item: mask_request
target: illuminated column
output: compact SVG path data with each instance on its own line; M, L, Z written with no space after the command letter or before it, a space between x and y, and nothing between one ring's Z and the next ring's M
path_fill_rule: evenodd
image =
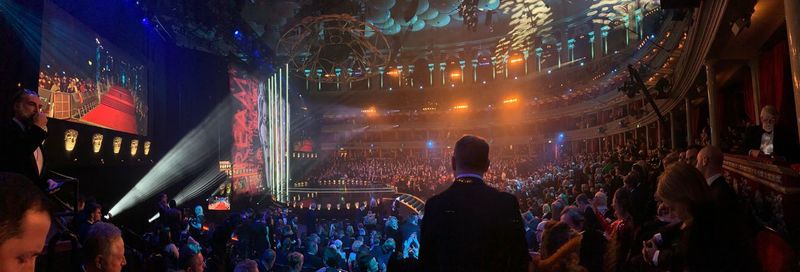
M348 80L348 90L352 90L352 82L353 72L352 68L347 68L347 73L349 78L350 76L351 80Z
M429 76L429 83L432 87L433 85L433 78L434 64L430 63L428 64Z
M575 39L573 38L571 38L567 40L567 43L568 51L570 58L570 62L574 61L574 57Z
M794 96L796 116L796 122L798 122L798 126L800 129L800 4L798 1L786 0L784 2L784 9L788 42L791 71L791 76ZM798 142L796 138L793 142L797 144Z
M323 72L322 69L318 69L316 70L317 76L317 83L318 87L317 91L322 91L321 86L321 79L323 74L321 73Z
M524 72L526 76L528 73L528 59L530 54L529 53L529 49L528 51L527 49L523 51L523 55L524 59L523 58L524 64Z
M445 72L446 66L446 62L441 62L439 65L441 76L442 82L442 86L445 86L446 84L446 76Z
M398 84L398 89L402 87L403 86L402 81L403 75L402 77L403 67L402 65L399 65L395 68L397 68Z
M508 78L508 55L506 54L507 55L503 55L504 73L504 77L507 78Z
M537 62L537 72L541 72L541 57L543 53L543 49L540 47L535 49L535 53Z
M337 78L337 80L336 84L337 90L341 90L340 86L340 82L341 72L342 72L341 68L335 68L335 74Z
M605 25L601 27L601 34L603 49L604 55L608 55L608 36L610 28L609 26Z
M370 71L371 73L371 68L367 67L366 66L365 70L367 78L366 77L367 84L367 88L368 90L371 89L371 83L372 77Z
M476 83L477 81L477 74L478 60L476 59L472 59L471 64L472 62L473 74L473 83Z
M595 57L595 33L596 32L592 31L588 33L588 34L590 46L590 55L591 59L594 59Z
M556 44L556 46L558 54L558 68L560 68L562 64L562 53L561 55L562 49L563 47L561 42L559 40Z
M460 78L461 78L461 82L462 84L464 83L465 73L464 75L465 62L466 64L465 60L459 60L459 65L461 73Z
M635 28L637 36L636 38L640 40L644 38L644 34L642 33L643 29L641 26L643 19L642 8L638 8L634 11L635 27Z
M624 28L626 40L626 46L628 46L630 42L630 27L629 29L630 21L630 17L627 15L626 14L623 18Z
M308 78L309 78L311 74L311 70L310 69L306 69L304 70L305 80L305 88L308 92L309 88L309 82Z
M413 74L415 69L415 64L414 66L413 64L408 66L409 70L410 79L410 83L413 88L414 84L415 86Z
M497 65L496 57L494 56L491 57L492 69L492 78L493 80L496 79L496 63Z
M380 89L383 90L384 86L384 81L385 67L379 67L378 70L379 70L380 78Z

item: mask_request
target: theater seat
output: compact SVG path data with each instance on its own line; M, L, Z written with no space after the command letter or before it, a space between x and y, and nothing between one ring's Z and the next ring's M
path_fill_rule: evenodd
M758 257L764 271L768 272L791 271L795 268L795 256L792 249L784 239L773 230L769 228L765 228L760 231L757 234L755 243Z

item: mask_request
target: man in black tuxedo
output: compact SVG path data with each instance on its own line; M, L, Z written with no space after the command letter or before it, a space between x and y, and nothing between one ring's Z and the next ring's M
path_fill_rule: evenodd
M46 114L42 112L43 104L37 93L26 89L14 95L12 107L14 112L12 118L4 120L0 126L0 171L19 173L30 179L36 185L46 191L56 188L57 184L49 180L44 179L45 160L42 143L47 137L47 119Z
M527 271L530 259L525 242L524 229L516 197L507 193L500 192L486 185L482 177L489 167L489 145L483 138L469 135L463 137L456 143L453 156L451 160L456 180L448 189L427 201L421 227L420 252L421 271Z
M719 208L723 210L739 210L738 198L733 188L728 184L723 176L723 153L719 148L712 146L705 146L697 155L697 159L696 168L703 174L710 189L714 202L718 204Z
M763 107L760 113L761 126L751 127L746 133L745 137L744 148L749 156L754 157L763 157L768 156L777 157L781 157L791 162L797 162L797 157L798 147L797 139L791 132L776 126L779 119L779 114L774 106L768 105Z

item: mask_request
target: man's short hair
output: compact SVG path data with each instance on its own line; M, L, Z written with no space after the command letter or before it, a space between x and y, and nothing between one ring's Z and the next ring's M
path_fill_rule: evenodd
M192 267L193 263L196 259L194 257L200 253L200 252L186 245L182 247L179 253L179 258L178 265L179 263L179 268L182 269L186 270L187 268Z
M294 268L303 264L303 256L301 253L297 252L291 252L287 257L287 264L290 268Z
M234 270L234 272L250 272L254 271L258 272L258 265L254 260L246 259L237 264Z
M109 256L113 242L117 239L122 239L121 230L112 224L103 222L97 222L91 226L83 243L84 257L84 263L91 263L98 255Z
M481 170L486 167L489 161L489 146L486 140L480 137L472 135L465 135L455 143L454 156L458 167L462 167L471 170Z
M26 177L15 173L0 172L0 244L13 237L20 235L22 231L21 227L22 221L27 211L41 211L50 214L50 207L45 195Z

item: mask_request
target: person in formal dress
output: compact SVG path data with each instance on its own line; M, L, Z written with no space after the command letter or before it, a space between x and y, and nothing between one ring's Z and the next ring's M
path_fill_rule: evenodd
M797 161L798 140L788 131L776 125L779 120L779 114L776 108L770 104L761 109L760 115L761 125L752 127L746 132L744 146L748 155L752 157L781 157L791 162Z
M126 265L125 248L121 232L117 227L109 223L98 222L92 225L83 244L83 267L86 272L118 272L122 270L122 267Z
M507 193L502 193L486 185L483 178L489 167L489 144L482 138L468 134L456 142L451 162L455 180L447 190L429 199L426 205L421 227L420 248L420 271L527 271L530 259L525 242L523 223L516 197Z
M47 199L42 192L35 187L26 177L15 173L0 173L0 272L23 271L34 271L37 258L42 251L51 225L51 215Z
M45 179L45 170L46 164L43 149L43 143L47 136L47 116L42 110L44 105L37 93L26 89L17 93L14 97L12 107L13 113L11 119L3 120L0 124L0 165L0 171L18 173L24 175L36 185L46 191L53 191L57 189L59 184L51 180Z
M733 188L727 183L723 174L723 153L719 148L712 146L706 146L698 153L697 158L696 167L703 175L710 189L711 194L714 201L718 205L721 210L734 210L739 211L738 198Z

